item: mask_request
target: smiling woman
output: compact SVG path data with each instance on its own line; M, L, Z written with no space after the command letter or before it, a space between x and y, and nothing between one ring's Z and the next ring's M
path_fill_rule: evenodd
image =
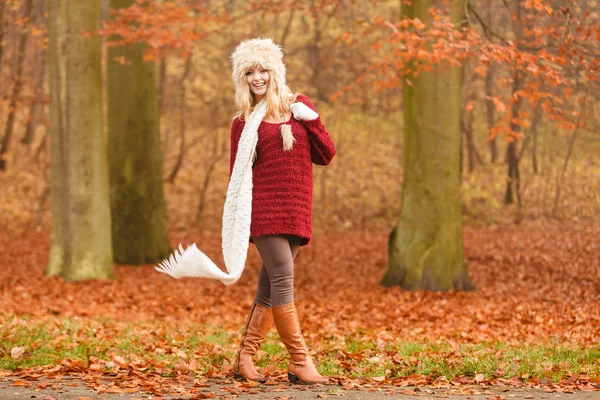
M269 72L264 68L260 66L256 66L256 67L246 72L247 82L253 95L257 102L259 102L265 97L268 85L269 79Z
M292 382L315 383L327 383L329 379L320 375L312 362L302 336L294 301L294 260L300 247L309 243L312 232L312 163L327 165L335 154L335 146L308 97L292 93L286 83L282 49L270 39L253 39L241 43L232 54L233 78L236 88L236 102L239 109L233 122L231 132L230 185L237 177L242 146L248 136L255 135L256 139L252 161L252 181L249 234L251 242L255 243L263 261L253 308L250 313L234 365L234 375L236 379L264 382L266 378L256 370L252 361L274 319L279 334L290 354L288 378ZM255 118L260 118L259 123L254 123Z
M189 276L218 279L230 286L240 278L245 265L249 242L255 243L263 262L259 275L258 287L233 368L235 379L265 382L266 378L256 370L252 360L274 321L280 336L290 355L288 377L291 382L312 383L328 383L328 378L321 376L312 362L302 335L294 300L294 260L300 248L310 242L312 234L313 164L328 165L336 153L335 146L308 96L292 93L286 82L282 49L270 39L252 39L239 44L232 55L233 69L232 76L236 91L235 97L238 110L233 120L231 134L230 177L223 215L222 246L227 274L193 245L180 250L163 262L158 270L177 278Z

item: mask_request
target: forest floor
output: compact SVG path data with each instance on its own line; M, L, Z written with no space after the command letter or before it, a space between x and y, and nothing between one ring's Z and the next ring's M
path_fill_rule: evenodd
M327 388L289 388L285 381L286 354L273 329L257 356L257 364L271 379L269 386L236 385L231 379L231 367L241 330L252 303L260 260L252 246L244 275L237 284L227 288L219 282L195 279L175 280L154 270L152 265L135 267L116 265L116 281L76 283L43 276L50 245L49 232L32 230L15 235L0 235L0 398L123 398L157 396L167 398L253 398L296 399L344 396L350 399L371 399L393 394L395 398L439 398L455 394L475 399L542 398L598 399L600 391L600 226L586 223L531 222L516 225L464 228L464 243L468 269L478 289L472 292L433 293L404 291L398 287L384 288L378 284L386 268L387 232L367 230L316 234L311 244L299 252L296 268L296 297L303 330L320 371L332 377L335 385ZM220 237L197 230L172 231L172 245L196 243L209 255L220 261Z

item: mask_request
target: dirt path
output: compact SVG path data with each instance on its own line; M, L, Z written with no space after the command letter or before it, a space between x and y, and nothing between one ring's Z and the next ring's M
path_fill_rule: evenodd
M338 386L292 386L285 384L270 386L245 387L213 381L200 389L191 385L188 391L181 391L181 393L158 396L138 391L130 393L108 393L100 394L96 390L86 387L85 382L76 379L64 378L59 381L45 380L26 382L27 386L13 386L20 383L12 378L0 383L0 399L14 400L27 399L60 400L76 400L99 399L108 400L125 399L170 400L181 399L248 399L299 400L333 398L353 400L400 399L407 400L437 399L441 398L475 400L507 400L511 399L558 400L600 400L600 391L548 392L544 389L534 388L463 386L448 388L415 387L395 388L373 388L369 390L346 390Z

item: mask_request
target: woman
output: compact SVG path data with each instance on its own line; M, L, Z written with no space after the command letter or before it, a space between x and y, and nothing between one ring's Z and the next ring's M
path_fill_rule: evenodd
M256 246L263 261L259 276L257 292L241 341L234 365L235 379L264 382L266 378L256 370L252 360L274 320L277 330L290 355L288 377L290 381L308 384L327 383L329 379L320 375L312 362L302 335L294 301L294 259L300 247L309 243L312 232L312 163L327 165L335 155L335 146L307 96L292 93L286 83L282 49L270 39L254 39L241 42L232 54L233 69L232 76L236 91L235 98L239 110L232 124L230 174L234 169L241 134L256 108L266 105L265 115L257 129L258 137L253 155L250 239Z

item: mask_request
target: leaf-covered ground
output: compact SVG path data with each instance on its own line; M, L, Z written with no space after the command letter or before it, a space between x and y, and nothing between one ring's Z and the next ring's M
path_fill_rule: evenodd
M460 293L407 292L397 287L384 289L378 283L386 267L386 231L339 232L315 235L313 243L299 252L296 268L296 296L302 326L321 371L330 375L345 388L381 386L489 384L544 385L551 390L577 389L600 390L600 227L592 224L561 224L530 222L514 226L478 228L465 227L465 252L470 273L477 286L476 292ZM228 382L239 334L253 299L260 259L252 246L246 270L240 282L230 287L212 281L195 279L176 280L154 271L153 266L117 266L115 282L72 283L42 276L49 250L50 234L33 230L17 236L4 234L0 239L0 338L0 374L24 380L75 374L100 393L142 390L159 394L180 387L201 392L203 379L216 378ZM285 379L286 355L273 329L258 356L258 363L276 384ZM172 244L195 242L213 258L220 258L219 235L207 236L199 231L185 231L172 233Z

